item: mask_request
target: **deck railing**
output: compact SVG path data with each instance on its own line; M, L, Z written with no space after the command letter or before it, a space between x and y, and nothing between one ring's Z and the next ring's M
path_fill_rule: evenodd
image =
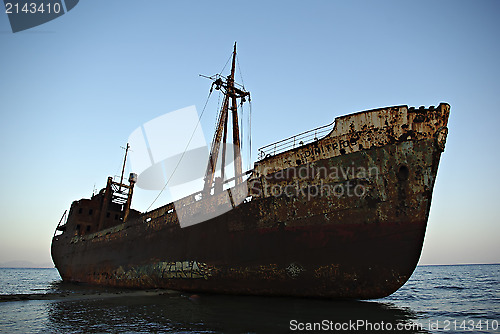
M335 122L310 130L276 142L262 147L258 151L258 159L260 160L283 152L289 150L305 145L318 140L327 135L333 128Z

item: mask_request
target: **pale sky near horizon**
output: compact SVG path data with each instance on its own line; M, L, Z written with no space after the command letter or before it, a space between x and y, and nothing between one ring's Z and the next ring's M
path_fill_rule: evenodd
M440 163L422 256L420 264L500 263L499 178L499 160L496 139L500 117L500 45L498 41L500 30L500 1L326 1L176 2L153 0L145 2L117 0L98 1L84 0L66 14L50 22L22 32L12 33L6 13L0 13L0 146L1 150L0 177L0 263L11 261L50 263L50 242L57 223L72 201L91 195L93 188L104 188L107 176L119 174L123 157L122 149L132 131L149 120L175 110L193 105L201 112L211 83L198 74L214 75L221 70L231 53L234 41L238 41L238 58L245 85L252 95L252 144L254 161L258 147L331 122L337 116L363 110L395 105L428 106L446 102L451 105L447 146ZM158 192L136 191L132 207L144 211ZM207 110L202 123L204 132L213 131L216 110Z

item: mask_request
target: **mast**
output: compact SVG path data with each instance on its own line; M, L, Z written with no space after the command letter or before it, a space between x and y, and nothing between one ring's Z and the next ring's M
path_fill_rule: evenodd
M108 209L112 204L120 206L122 214L121 219L124 223L129 216L134 186L137 181L137 174L133 173L130 173L129 178L129 185L123 184L124 173L127 157L130 147L128 142L125 149L125 153L120 181L120 183L113 181L113 177L108 177L106 186L101 204L101 210L97 227L97 230L101 230L107 226L109 227L109 222L106 222L106 218L108 214Z
M127 143L126 148L123 165L121 175L120 181L120 185L123 184L123 180L124 172L126 164L127 155L130 147L129 143ZM121 190L121 187L120 188Z
M235 90L234 81L235 64L236 56L236 41L234 47L230 80L231 95L232 109L232 119L233 137L234 159L235 183L237 185L241 183L242 165L241 157L240 140L240 135L238 118L237 107L237 98ZM224 170L224 164L220 167Z
M227 125L230 111L232 115L231 120L232 120L234 164L235 180L236 186L242 182L242 166L240 137L239 124L237 109L238 103L237 98L241 99L241 104L246 101L246 97L250 95L250 93L236 87L234 79L236 63L236 41L233 50L231 73L225 79L219 75L208 77L213 80L212 88L214 87L224 93L224 101L222 106L218 123L212 143L205 177L204 194L209 195L213 184L217 165L221 140L223 141L222 161L221 170L221 182L224 183L225 169L226 146L227 140Z

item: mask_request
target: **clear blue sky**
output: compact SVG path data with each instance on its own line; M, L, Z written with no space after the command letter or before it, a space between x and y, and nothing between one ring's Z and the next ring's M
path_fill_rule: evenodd
M220 71L230 55L234 41L238 42L239 60L246 88L252 92L253 157L257 147L330 122L337 116L362 110L394 105L427 106L447 102L452 106L447 147L440 164L421 264L487 263L500 262L499 181L498 131L500 98L500 42L500 1L312 1L178 2L166 1L84 0L68 13L39 27L12 34L6 13L0 13L0 149L0 263L15 260L50 263L50 242L55 227L62 214L74 200L91 195L93 188L104 187L107 175L119 174L124 145L132 131L145 122L171 111L192 105L201 111L211 83L197 74L211 75ZM155 195L137 191L133 207L144 211ZM203 120L204 131L213 129L215 110L207 110Z

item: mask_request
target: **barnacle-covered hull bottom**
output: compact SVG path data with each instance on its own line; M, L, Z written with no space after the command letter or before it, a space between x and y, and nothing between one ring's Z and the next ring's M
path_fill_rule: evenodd
M124 223L107 226L101 212L105 196L73 202L63 233L54 237L52 244L52 257L63 280L109 286L137 288L163 288L187 291L244 294L368 299L387 296L399 289L409 278L417 265L423 244L437 170L446 137L449 105L441 104L438 108L416 109L403 106L372 110L337 118L333 129L328 135L311 143L263 159L255 163L250 178L233 189L232 196L243 193L246 199L232 209L207 221L181 228L175 207L171 204L143 214L132 212ZM93 215L101 217L100 225L88 217L82 218L91 206ZM196 205L203 205L203 199Z

